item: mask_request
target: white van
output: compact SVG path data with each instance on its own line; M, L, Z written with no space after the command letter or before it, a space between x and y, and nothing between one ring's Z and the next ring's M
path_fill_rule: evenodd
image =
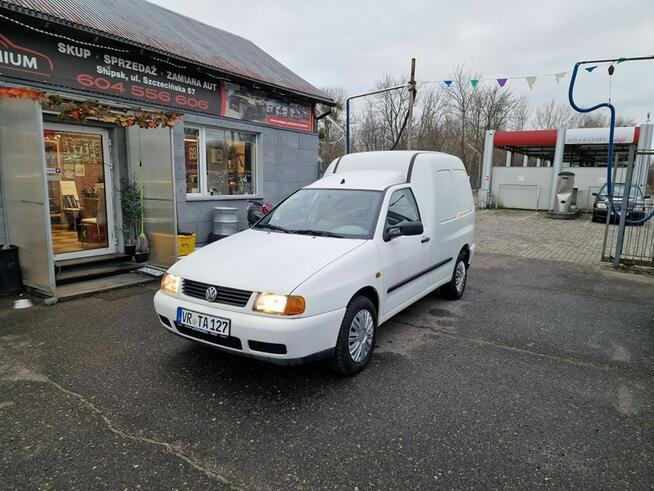
M253 227L205 247L175 263L164 276L153 303L163 327L177 335L235 353L279 363L290 364L328 357L334 369L348 375L362 370L371 358L378 326L438 287L445 298L458 300L464 293L468 268L474 255L475 210L468 176L462 162L454 156L434 152L394 151L350 154L332 162L321 179L289 196Z

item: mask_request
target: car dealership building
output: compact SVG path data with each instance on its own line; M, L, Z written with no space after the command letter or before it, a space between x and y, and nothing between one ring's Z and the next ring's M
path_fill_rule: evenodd
M247 40L141 0L0 0L0 193L2 200L0 242L18 246L24 285L54 297L61 264L122 254L134 236L134 226L123 223L125 209L134 205L127 197L126 179L143 189L144 231L149 240L151 264L168 266L178 258L178 233L195 234L199 245L207 242L212 231L213 209L219 205L237 208L241 228L246 225L245 212L248 198L261 197L274 203L318 177L318 142L314 110L316 103L332 103L324 94Z

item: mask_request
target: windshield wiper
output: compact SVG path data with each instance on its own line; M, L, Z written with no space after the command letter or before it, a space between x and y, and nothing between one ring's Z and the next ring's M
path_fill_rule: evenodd
M344 238L344 236L336 233L325 231L316 230L308 229L301 229L297 230L290 230L287 232L304 235L309 235L329 237L340 238Z
M285 233L290 233L292 232L287 229L276 225L270 224L260 224L253 227L256 229L264 229L277 231Z

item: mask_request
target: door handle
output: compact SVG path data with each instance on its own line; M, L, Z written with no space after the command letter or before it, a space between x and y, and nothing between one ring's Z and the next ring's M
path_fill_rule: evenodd
M430 237L424 237L421 239L421 243L425 243L430 241Z

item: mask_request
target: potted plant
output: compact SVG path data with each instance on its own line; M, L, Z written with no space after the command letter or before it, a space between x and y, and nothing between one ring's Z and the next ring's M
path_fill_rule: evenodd
M130 177L125 177L121 179L120 188L121 204L123 224L122 230L124 234L125 246L125 253L131 257L135 255L136 251L136 240L139 224L142 216L143 206L138 183L134 175Z

